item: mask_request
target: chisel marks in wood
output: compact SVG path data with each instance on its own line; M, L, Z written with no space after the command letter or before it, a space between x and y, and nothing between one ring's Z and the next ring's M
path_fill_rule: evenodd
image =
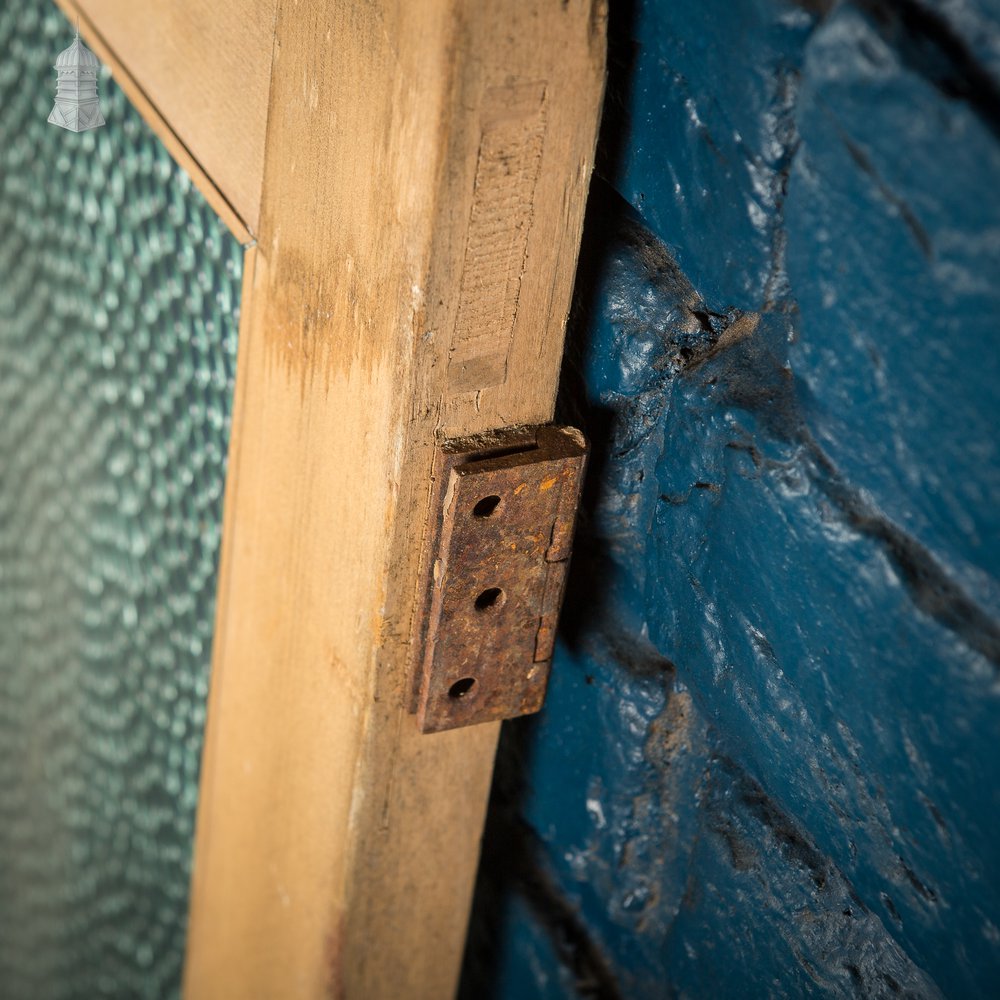
M541 164L545 126L545 82L496 86L487 91L483 102L482 129L456 322L449 355L448 381L451 393L473 391L505 382L516 317L521 281L526 263L527 240L532 221L534 192Z

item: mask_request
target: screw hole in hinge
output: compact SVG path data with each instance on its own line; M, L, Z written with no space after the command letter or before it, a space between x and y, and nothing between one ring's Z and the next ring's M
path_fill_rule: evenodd
M473 508L473 516L480 518L487 518L494 514L501 502L501 497L497 495L491 495L483 498L478 501Z
M459 680L452 684L448 693L449 698L454 699L459 699L464 697L471 692L475 686L476 682L475 678L467 677Z
M506 597L502 589L493 587L481 592L475 600L475 606L476 610L481 612L499 609L504 604Z

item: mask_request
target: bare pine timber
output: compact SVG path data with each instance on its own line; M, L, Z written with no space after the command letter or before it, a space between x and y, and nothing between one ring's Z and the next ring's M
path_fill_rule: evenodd
M496 724L424 736L407 710L408 646L427 524L435 439L551 419L598 120L604 68L603 0L373 0L264 0L136 5L120 0L79 0L90 25L169 129L259 239L247 255L213 668L199 809L185 986L187 1000L239 997L447 998L456 987L498 728ZM259 218L254 212L257 131L265 65L269 82ZM233 65L247 75L247 142L228 128L235 99ZM228 67L215 83L199 68L217 59Z
M245 244L254 238L259 216L276 0L55 0L72 23L79 21L82 37L102 61L111 68L114 79L237 238Z

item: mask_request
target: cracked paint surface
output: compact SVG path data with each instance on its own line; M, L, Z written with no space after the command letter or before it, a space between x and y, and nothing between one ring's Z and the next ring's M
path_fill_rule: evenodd
M651 1L613 10L609 97L569 343L560 417L585 428L595 448L556 663L544 713L505 728L462 989L467 997L993 997L1000 988L1000 559L997 318L1000 304L1000 6L968 0L839 3L712 0L671 4Z

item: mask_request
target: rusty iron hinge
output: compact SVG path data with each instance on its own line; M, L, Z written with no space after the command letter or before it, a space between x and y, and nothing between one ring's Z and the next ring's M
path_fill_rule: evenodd
M422 598L416 621L412 703L421 732L434 732L538 712L544 698L567 570L587 451L583 435L575 429L547 426L517 429L443 443L436 454L433 513Z

